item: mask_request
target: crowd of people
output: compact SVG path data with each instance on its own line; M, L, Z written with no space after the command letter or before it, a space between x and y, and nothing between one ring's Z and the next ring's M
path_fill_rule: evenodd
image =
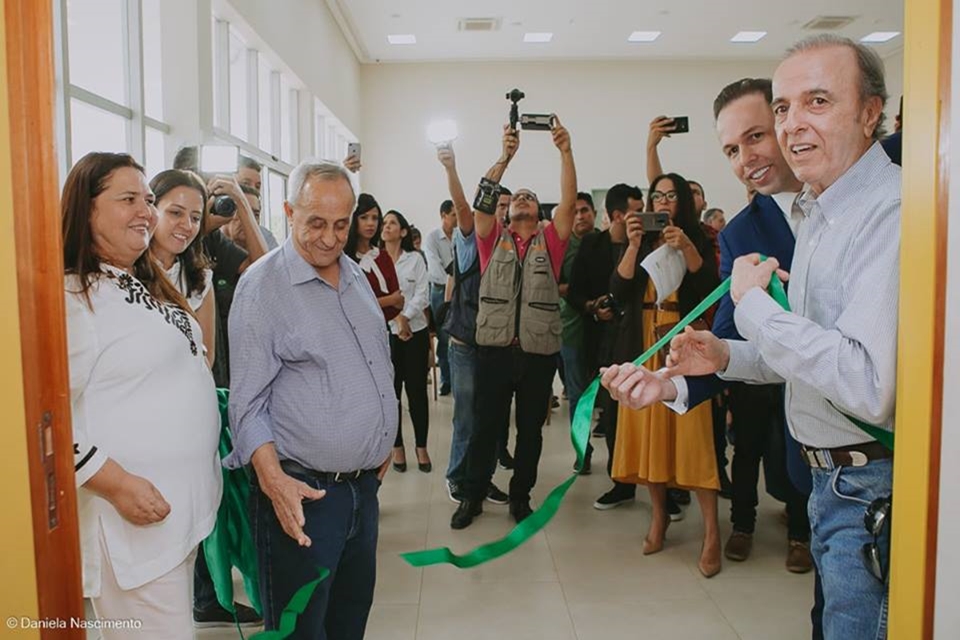
M430 474L428 380L435 335L439 394L453 396L452 439L445 484L452 503L450 528L462 530L483 514L484 502L506 506L516 524L531 516L546 422L559 368L572 419L589 380L602 375L592 434L605 440L610 487L593 505L606 511L636 499L638 484L648 488L653 516L637 551L648 556L668 549L667 532L695 496L703 517L703 542L696 565L707 579L752 554L761 464L767 493L785 504L785 569L816 574L811 620L813 638L885 638L892 452L876 435L893 432L899 267L900 172L881 146L886 95L882 63L872 50L845 39L821 36L794 45L770 79L743 78L724 86L713 103L719 145L750 203L732 218L708 204L702 183L662 166L659 149L675 124L662 116L650 122L645 187L619 183L606 190L602 225L591 194L579 189L571 135L556 116L550 132L559 157L559 203L548 212L530 187L506 188L509 167L521 156L521 132L504 125L501 152L482 179L490 202L468 200L451 144L436 151L448 188L439 209L440 225L422 237L401 211L382 210L374 195L353 190L360 159L302 162L290 175L284 211L290 233L281 245L259 221L261 166L245 157L234 175L204 175L194 146L180 150L172 167L150 179L128 154L90 153L73 167L64 186L62 206L70 376L85 593L101 618L142 620L142 638L191 638L195 625L279 626L283 606L324 567L331 571L310 599L291 638L362 639L374 594L380 486L389 470L407 472L402 406L408 407L418 471ZM220 605L201 543L213 529L222 491L222 465L249 475L251 533L258 557L261 613L236 603L232 612ZM642 366L632 364L730 276L730 292ZM217 387L228 389L232 451L221 461ZM720 536L720 496L730 500L733 529L725 543ZM506 492L492 483L497 464L514 472ZM776 277L786 282L789 310L770 291ZM573 471L592 474L593 446ZM508 450L512 406L515 433L513 453Z

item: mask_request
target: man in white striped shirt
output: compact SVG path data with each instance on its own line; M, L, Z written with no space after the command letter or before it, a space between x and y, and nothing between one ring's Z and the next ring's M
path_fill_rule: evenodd
M892 164L879 144L886 98L882 63L874 51L843 38L819 35L793 46L772 79L777 139L792 170L806 186L798 202L803 211L790 277L789 300L792 311L784 311L765 290L778 266L774 258L762 263L756 254L739 258L734 264L731 290L737 327L746 342L721 341L708 332L686 332L672 343L670 375L700 375L716 372L725 379L759 383L786 382L786 414L792 434L801 443L814 480L809 504L813 555L822 578L825 602L824 631L826 639L886 637L889 527L873 515L887 506L892 486L892 452L854 423L851 417L892 433L894 424L899 276L900 168ZM878 527L865 529L865 512Z

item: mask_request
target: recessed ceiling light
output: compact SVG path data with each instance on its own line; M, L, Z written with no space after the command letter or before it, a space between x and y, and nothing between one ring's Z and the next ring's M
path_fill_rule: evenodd
M900 35L900 32L893 32L877 31L869 34L861 38L861 42L868 43L880 43L887 42Z
M730 39L730 42L739 43L751 43L759 41L767 35L767 32L763 31L740 31Z
M554 33L544 32L532 32L524 34L524 43L549 43L552 39Z
M661 31L634 31L628 38L628 42L654 42L661 35Z
M411 34L398 34L396 35L388 35L388 42L393 45L409 45L416 44L416 39L415 35Z

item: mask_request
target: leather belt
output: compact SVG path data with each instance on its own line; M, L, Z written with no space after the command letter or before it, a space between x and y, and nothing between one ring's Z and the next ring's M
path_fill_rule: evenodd
M679 312L679 305L677 302L667 301L659 304L651 303L643 303L643 309L654 310L659 309L665 311L674 311Z
M376 469L361 470L346 472L323 472L310 469L292 460L281 460L279 465L286 473L307 476L319 480L326 484L336 484L358 479L365 474L376 473Z
M832 469L843 466L850 467L865 467L870 461L893 458L893 452L876 441L855 445L826 449L814 449L801 444L801 454L808 467L822 469Z

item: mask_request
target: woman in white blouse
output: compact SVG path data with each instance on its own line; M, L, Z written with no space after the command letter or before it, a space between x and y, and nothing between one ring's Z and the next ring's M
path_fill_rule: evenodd
M150 182L150 187L154 194L158 216L158 223L150 244L150 251L169 279L184 297L197 317L202 331L207 362L212 367L215 355L215 297L212 290L212 271L203 250L200 235L206 216L207 189L198 175L188 171L172 169L157 174Z
M391 337L391 351L394 368L394 380L401 417L401 426L398 430L394 452L394 467L401 471L407 466L402 434L402 405L400 401L401 391L405 386L409 409L414 428L418 468L424 473L432 471L432 464L426 448L429 422L427 387L427 377L429 366L429 333L425 313L429 303L429 284L426 262L414 248L409 223L398 211L389 211L384 217L381 235L382 245L395 264L404 303L402 311L389 322Z
M213 528L221 493L221 474L218 454L219 418L213 378L203 356L200 328L187 303L146 253L158 220L152 194L141 167L127 154L89 153L73 167L65 183L62 202L66 302L75 462L85 597L91 598L98 619L140 619L137 639L193 638L191 586L195 549ZM103 629L104 640L129 637L129 631Z

